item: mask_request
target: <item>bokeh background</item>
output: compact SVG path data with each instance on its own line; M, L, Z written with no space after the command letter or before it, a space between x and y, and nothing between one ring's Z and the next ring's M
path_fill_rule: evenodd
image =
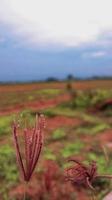
M41 112L45 115L46 121L46 128L44 132L44 143L41 155L38 164L26 191L27 195L26 200L89 200L92 196L91 191L83 187L77 187L77 185L73 185L65 180L64 173L65 169L70 165L66 160L72 157L88 165L92 160L96 161L99 174L112 174L112 11L111 13L112 4L111 0L82 0L56 0L9 0L0 0L0 200L22 200L24 196L24 182L21 177L16 162L16 158L12 132L12 124L14 120L19 119L23 124L27 118L27 126L31 127L34 123L36 113ZM93 184L95 188L95 195L98 200L105 199L107 195L111 193L111 181L107 179L98 179ZM23 145L20 150L23 151Z

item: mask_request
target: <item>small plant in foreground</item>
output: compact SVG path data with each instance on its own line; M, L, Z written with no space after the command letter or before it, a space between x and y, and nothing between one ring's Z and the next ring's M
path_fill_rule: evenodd
M94 161L88 165L82 164L84 163L77 161L79 160L74 159L70 159L67 161L72 161L76 163L76 165L74 165L74 166L67 169L66 170L66 174L65 176L67 181L70 181L73 185L80 186L94 190L94 186L93 188L92 183L96 180L94 179L101 178L112 178L112 176L110 175L98 175L97 170L97 166L95 161Z
M45 120L43 115L42 114L38 114L38 120L36 115L36 119L35 126L34 128L27 128L23 129L23 134L25 149L24 157L20 150L19 139L18 141L19 131L19 124L15 122L14 121L13 127L14 143L15 143L17 159L19 167L21 171L23 178L25 182L29 182L33 172L35 168L39 158L42 147L43 141L43 132L45 125Z

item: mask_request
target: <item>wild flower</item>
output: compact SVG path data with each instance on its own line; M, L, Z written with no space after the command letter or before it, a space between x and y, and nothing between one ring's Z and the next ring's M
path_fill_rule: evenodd
M92 184L95 180L97 178L112 178L112 176L110 175L98 175L97 170L97 166L95 161L93 161L87 165L84 164L75 159L70 159L67 161L72 161L76 163L75 165L65 170L67 171L65 171L66 175L65 176L67 181L69 181L74 185L79 186L83 186L90 189L94 190L94 186L93 188Z
M23 132L24 150L24 157L23 155L20 149L22 149L21 148L18 137L19 135L19 126L18 122L14 122L13 125L13 132L14 140L16 151L16 155L19 167L21 171L24 181L29 182L35 168L39 158L41 152L43 141L43 132L45 125L45 119L43 115L42 114L38 114L38 118L36 115L36 119L35 126L34 128L26 128L22 130Z

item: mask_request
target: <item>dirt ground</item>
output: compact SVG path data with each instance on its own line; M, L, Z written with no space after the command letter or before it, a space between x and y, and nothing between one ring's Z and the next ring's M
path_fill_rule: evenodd
M63 102L70 100L70 98L69 94L65 93L66 94L61 94L54 98L41 100L28 102L28 103L24 102L20 105L12 105L1 111L0 109L0 116L2 116L9 115L13 113L17 113L25 109L30 109L33 111L43 110L44 109L54 107L58 105ZM77 117L56 116L55 116L51 118L46 118L47 120L47 126L46 131L47 129L47 134L52 133L52 131L60 127L63 127L63 125L66 127L73 127L82 125L82 120ZM64 83L55 83L51 84L51 83L46 84L42 83L38 84L34 83L30 84L18 85L15 84L12 88L12 85L1 85L0 88L0 92L16 92L29 90L27 91L34 90L45 88L49 88L49 84L51 89L52 88L58 88L62 89L66 87L66 83L62 82ZM112 129L110 129L104 131L95 138L96 136L89 135L81 136L80 137L81 141L82 139L85 144L89 144L86 147L86 151L88 148L88 152L91 146L92 140L97 140L98 143L102 145L106 145L107 147L111 149L112 147ZM112 81L108 80L110 81L95 81L91 82L91 81L73 83L73 87L79 89L86 90L96 88L110 88L110 85L112 85ZM23 195L24 191L24 185L20 179L20 184L16 186L10 191L10 195L12 196L20 194L18 195ZM37 171L32 178L32 182L29 188L29 193L31 192L35 194L37 190L37 188L33 187L32 189L32 185L36 185L38 184L37 177ZM90 199L87 195L83 189L79 191L75 189L74 189L78 197L78 200L88 200ZM58 148L58 144L57 143L54 148ZM0 140L2 145L4 142ZM71 188L68 192L72 192ZM70 199L66 199L64 200L68 200ZM56 199L51 199L54 200Z

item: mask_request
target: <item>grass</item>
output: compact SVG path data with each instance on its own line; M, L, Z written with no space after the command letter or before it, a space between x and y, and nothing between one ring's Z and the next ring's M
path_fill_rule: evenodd
M90 124L86 126L81 126L77 128L76 127L76 131L75 129L76 133L84 134L93 135L98 134L96 133L101 133L105 130L109 129L111 127L107 124L101 123L97 124Z
M112 90L106 90L94 89L96 90L81 91L81 90L76 92L76 96L75 97L71 97L71 101L65 102L61 104L61 107L70 108L75 110L76 109L87 110L85 109L91 108L103 102L104 101L109 99L112 98Z
M82 119L86 121L94 122L99 121L100 121L102 120L98 117L94 115L92 115L88 113L84 112L86 111L75 109L77 110L74 110L70 108L66 107L61 107L59 104L58 106L50 108L43 110L43 112L46 116L50 117L59 116L74 117L76 117Z
M52 96L50 97L58 95L62 92L61 91L60 89L42 89L38 91L37 90L37 94L42 95L44 95L48 97L49 95L49 97Z
M99 155L97 155L97 154L93 152L94 153L89 153L88 155L88 159L91 160L93 160L97 162L98 172L100 174L112 174L112 166L111 168L112 164L112 162L111 160L109 164L108 165L108 167L105 159L105 158L103 154L103 153Z
M61 90L59 89L39 89L35 90L37 89L30 91L18 91L1 93L0 96L0 110L6 110L7 108L7 107L19 105L21 106L25 104L26 103L38 100L45 99L53 98L57 96L61 93Z
M8 145L4 145L0 147L0 194L2 194L6 196L6 199L8 199L7 193L8 195L8 190L10 190L10 188L14 186L18 181L19 176L18 174L17 165L16 167L15 153L13 148L7 144Z
M57 116L57 114L53 108L51 108L43 110L43 114L48 117L51 118Z
M53 152L52 150L47 147L45 149L44 147L44 152L43 153L44 159L51 160L57 161L56 160L56 156Z
M77 111L73 111L72 109L68 108L62 108L59 106L51 108L48 109L45 109L43 112L45 115L49 117L54 116L60 116L73 117L77 116Z
M10 133L11 133L11 124L14 118L13 117L15 116L11 115L9 116L0 116L0 136L4 136Z
M65 139L66 135L65 131L63 130L65 129L59 128L55 130L54 131L52 134L52 140L59 140L59 141L63 139Z
M8 192L12 187L14 187L17 182L18 182L18 178L19 178L18 172L16 164L16 160L15 155L14 148L13 148L7 144L5 145L0 146L0 196L4 197L3 198L3 200L7 200L9 199Z
M70 156L79 154L84 146L84 144L80 141L78 140L73 143L70 143L70 142L66 144L66 145L61 151L62 156L65 158L69 157Z
M17 120L15 121L19 120L20 125L22 123L23 125L26 121L26 125L28 122L28 126L32 125L34 122L34 116L31 115L31 111L29 110L22 110L24 111L20 112L17 114L8 115L4 116L0 116L0 136L5 136L11 134L12 134L12 128L11 128L13 121Z
M4 182L8 182L6 183L11 184L17 182L18 178L18 174L16 166L15 154L14 150L11 146L7 145L4 145L0 147L0 179L4 180L2 181Z

